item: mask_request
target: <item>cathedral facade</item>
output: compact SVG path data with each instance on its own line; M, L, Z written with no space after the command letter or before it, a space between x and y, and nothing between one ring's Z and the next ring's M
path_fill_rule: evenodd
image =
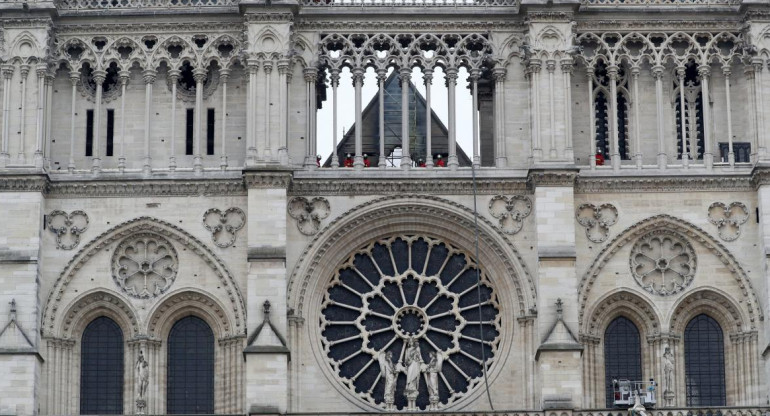
M0 415L137 414L356 414L386 412L563 416L614 416L640 401L652 415L766 415L770 410L770 269L770 4L763 0L5 0L0 3L0 214Z

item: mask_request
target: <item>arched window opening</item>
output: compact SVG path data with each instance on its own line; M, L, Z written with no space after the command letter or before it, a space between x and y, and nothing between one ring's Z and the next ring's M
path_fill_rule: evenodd
M604 339L605 375L606 401L607 408L612 408L615 400L612 380L619 380L642 381L641 346L640 335L636 326L628 319L622 316L613 320L606 329Z
M674 77L675 107L677 134L677 158L681 160L685 151L691 160L702 160L704 152L704 139L703 106L701 83L697 66L693 61L685 65L683 78L678 73ZM680 86L682 79L684 80L684 86L680 93ZM682 112L684 112L684 129L682 125Z
M120 328L112 319L103 316L95 319L89 323L82 335L81 350L80 413L85 415L92 414L123 414L124 351L123 334Z
M726 406L725 369L725 361L723 333L719 324L712 318L705 314L701 314L692 319L687 325L684 333L685 353L685 377L687 406Z
M198 317L188 316L177 321L171 329L168 340L168 348L167 414L214 414L214 336L208 324Z
M604 62L600 62L595 66L593 85L595 121L595 131L594 135L596 143L597 154L601 154L603 158L607 160L611 159L613 138L610 124L611 110L611 81L607 66ZM629 133L628 129L629 123L629 104L628 77L624 66L619 66L616 81L617 108L615 113L618 138L618 150L621 160L629 160Z

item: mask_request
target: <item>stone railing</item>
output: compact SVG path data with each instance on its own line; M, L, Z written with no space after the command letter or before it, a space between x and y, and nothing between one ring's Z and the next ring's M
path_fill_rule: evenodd
M669 408L651 409L647 411L647 416L770 416L770 407L708 407L678 408ZM628 416L628 411L624 409L584 409L586 410L573 411L570 416Z
M299 0L303 6L314 7L486 7L515 6L519 6L519 0Z
M648 6L669 5L686 6L731 5L736 5L741 3L741 0L581 0L582 4L592 6L613 5L626 6Z
M186 8L209 7L220 7L237 6L240 0L57 0L57 8L61 10L83 10L106 9L173 9Z

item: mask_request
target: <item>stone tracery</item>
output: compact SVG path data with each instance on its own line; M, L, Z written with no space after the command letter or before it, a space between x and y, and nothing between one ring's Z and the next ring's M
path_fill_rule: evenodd
M666 296L680 292L690 284L695 275L696 267L696 258L694 250L688 241L682 237L673 233L662 230L657 230L639 238L631 250L630 265L632 274L637 283L645 290L651 293Z
M161 236L153 233L142 233L130 237L121 242L115 250L112 258L113 278L120 288L132 297L143 298L156 297L168 290L176 277L178 266L178 256L176 250L170 242Z

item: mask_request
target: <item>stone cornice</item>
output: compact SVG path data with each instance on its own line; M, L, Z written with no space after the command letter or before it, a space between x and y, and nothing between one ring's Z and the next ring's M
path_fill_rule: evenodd
M752 191L756 189L755 181L748 175L743 176L648 176L644 177L634 176L588 177L582 177L578 178L574 192L580 194L601 193L653 192L717 191L721 190L740 191ZM770 183L770 172L767 177Z
M289 191L290 195L391 195L414 194L448 195L459 194L468 195L473 193L473 183L471 179L443 179L432 178L428 179L354 179L350 180L332 179L294 179ZM523 178L515 179L476 179L477 194L501 194L520 193L527 190L527 183Z
M740 16L735 15L734 19L725 19L722 15L720 19L706 20L659 20L656 14L656 18L648 20L642 17L632 20L627 20L626 18L614 19L598 19L577 20L576 29L579 32L606 31L610 30L621 32L640 31L644 32L657 31L671 32L682 31L690 31L694 30L716 32L736 32L740 30L741 25Z
M46 192L48 187L48 181L46 176L41 174L36 175L31 174L29 175L0 175L0 192Z
M527 180L528 184L532 187L545 186L565 186L569 187L573 186L578 175L577 171L573 170L544 170L534 169L530 171Z
M341 32L348 31L359 31L363 30L367 32L378 31L390 32L395 31L426 31L439 32L448 31L453 33L458 31L473 32L493 30L525 30L527 26L523 21L519 21L507 19L490 19L489 16L484 16L485 20L449 20L433 21L421 20L409 21L405 20L401 21L395 20L388 21L378 20L364 20L360 19L334 20L327 16L312 18L302 17L297 24L297 30L311 31L315 30L327 32L337 31Z
M121 23L107 24L103 23L93 24L61 24L56 26L56 30L57 34L65 35L92 34L96 33L103 34L107 33L111 35L125 34L170 33L186 33L215 32L238 33L242 30L241 25L233 26L233 21L206 21L202 22L194 21L189 22L171 23ZM242 23L242 19L239 17L233 20L238 23Z
M294 14L290 12L261 12L259 13L248 13L244 15L244 21L248 23L267 23L272 22L276 23L283 22L292 22L294 19Z
M221 195L245 195L246 191L243 182L239 177L235 179L169 180L159 180L91 181L51 182L48 188L48 196L54 198L85 197L174 196Z
M273 171L244 171L244 179L247 189L262 189L289 188L292 181L292 172L287 170L277 170Z

